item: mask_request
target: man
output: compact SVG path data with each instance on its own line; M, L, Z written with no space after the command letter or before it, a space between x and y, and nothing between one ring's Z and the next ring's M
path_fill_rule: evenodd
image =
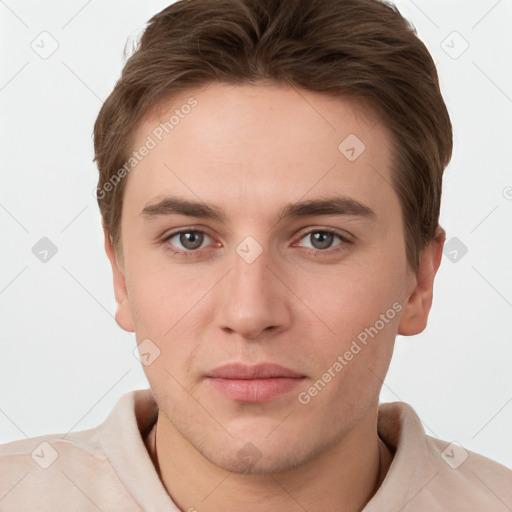
M450 443L427 437L415 412L406 403L378 404L379 392L391 358L396 335L415 335L425 328L432 301L434 277L439 267L445 235L438 223L443 171L451 156L452 140L450 120L440 93L435 65L423 44L395 9L376 0L182 0L154 16L100 113L93 132L99 175L97 194L104 225L106 253L112 265L118 325L136 336L150 388L125 395L103 424L92 430L10 443L2 447L1 510L167 510L171 511L292 510L324 511L509 510L512 506L512 473L504 466Z

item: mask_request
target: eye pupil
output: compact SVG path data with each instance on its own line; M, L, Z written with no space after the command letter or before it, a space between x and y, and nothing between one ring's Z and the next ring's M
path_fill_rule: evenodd
M334 235L332 233L320 232L315 232L312 236L313 241L312 244L315 247L319 249L324 249L329 247L332 243Z
M189 232L185 233L180 233L180 243L185 247L192 250L199 248L202 244L204 238L202 233L194 232Z

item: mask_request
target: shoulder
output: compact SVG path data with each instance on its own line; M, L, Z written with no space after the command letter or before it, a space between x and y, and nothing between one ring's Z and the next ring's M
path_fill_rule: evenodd
M0 466L3 472L0 481L1 511L41 510L89 510L95 500L104 501L104 493L98 498L98 484L92 484L90 476L94 475L101 483L101 487L112 486L116 493L123 492L123 488L119 483L116 474L98 440L98 429L78 432L66 437L59 435L42 436L8 443L0 446Z
M141 449L137 442L137 425L134 416L131 420L127 413L133 406L133 397L127 395L120 400L105 422L95 428L66 434L54 434L15 441L0 445L0 466L2 474L0 481L0 510L7 512L32 510L45 511L66 510L87 511L92 510L131 511L140 510L126 486L120 479L118 469L111 461L113 438L125 435L124 447L128 452L131 446ZM125 431L131 429L131 435L121 432L119 427L123 422Z
M428 457L427 462L436 471L432 481L432 488L444 492L448 491L459 496L462 503L466 502L474 505L478 504L487 510L506 510L512 508L512 470L501 464L482 455L466 449L456 442L449 442L429 436L425 436L426 453ZM489 508L492 504L496 508Z
M380 437L396 452L387 474L380 488L365 510L392 510L399 509L403 512L411 511L436 510L512 511L512 471L495 461L466 449L457 443L445 441L427 435L417 414L411 406L402 402L382 404L379 408L378 427Z

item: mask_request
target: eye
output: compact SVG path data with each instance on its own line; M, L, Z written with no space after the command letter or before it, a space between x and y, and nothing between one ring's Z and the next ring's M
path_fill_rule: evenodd
M316 251L321 251L342 245L342 242L350 243L350 240L336 231L324 229L315 229L317 230L310 231L301 237L300 240L308 240L310 245L304 245ZM337 239L341 241L338 243L334 243Z
M175 252L189 252L196 251L204 246L205 240L207 246L211 238L205 233L198 230L186 230L174 233L173 233L166 237L164 241L170 243L173 247L179 249Z

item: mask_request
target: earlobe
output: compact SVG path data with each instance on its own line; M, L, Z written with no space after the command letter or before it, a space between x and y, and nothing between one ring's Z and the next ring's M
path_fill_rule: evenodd
M414 287L406 299L398 328L398 334L406 336L409 336L421 333L426 327L429 313L432 305L434 279L441 262L442 256L442 252L445 240L446 234L443 228L438 227L436 236L421 253L418 271L414 274L413 285Z
M124 271L118 260L113 244L110 233L104 228L104 241L106 253L111 265L113 274L113 282L115 298L117 305L115 317L116 323L124 330L128 332L135 332L134 324L129 301Z

